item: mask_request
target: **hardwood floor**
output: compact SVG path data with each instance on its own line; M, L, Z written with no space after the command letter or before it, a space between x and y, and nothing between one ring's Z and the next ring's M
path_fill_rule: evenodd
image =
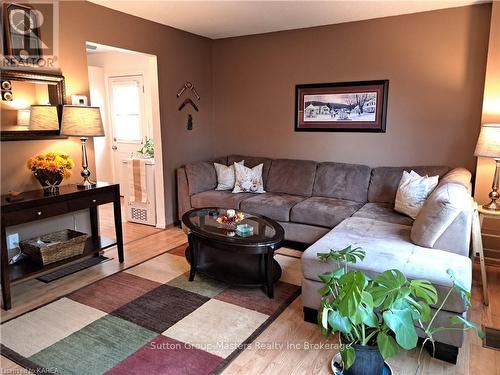
M336 344L336 338L324 338L315 325L303 321L301 301L299 297L257 338L253 345L240 354L224 371L225 375L240 374L331 374L328 363L336 350L324 346ZM46 285L33 279L13 286L13 309L1 312L1 321L15 317L25 312L127 267L134 265L182 244L186 242L186 236L180 229L175 228L149 233L149 227L142 226L147 236L141 239L133 239L137 233L132 234L125 246L125 263L121 266L117 261L115 248L108 250L105 254L113 256L112 260ZM483 348L480 340L469 332L459 357L459 363L455 366L432 359L425 353L420 374L444 375L459 374L457 375L477 374L500 375L500 351ZM482 305L479 266L474 264L472 299L473 306L468 317L475 322L500 328L500 268L488 266L490 306L486 307ZM417 351L402 353L389 361L395 374L415 374ZM27 373L14 363L2 357L0 365L3 373ZM301 255L296 251L283 249L277 257L283 267L287 267L287 257ZM302 279L300 267L295 266L287 269L289 281Z
M146 236L160 232L163 229L158 229L152 226L141 224L126 222L125 205L122 197L122 222L124 243L126 243L146 237ZM99 206L99 218L101 235L113 238L115 238L113 212L113 206L111 203Z

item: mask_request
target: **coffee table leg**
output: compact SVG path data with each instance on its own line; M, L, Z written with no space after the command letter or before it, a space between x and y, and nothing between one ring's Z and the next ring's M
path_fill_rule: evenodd
M269 298L274 298L273 266L274 261L273 256L273 251L269 249L267 254L266 257L266 279L267 293Z
M195 276L197 263L198 248L199 244L197 240L192 239L191 235L189 238L190 252L190 260L191 266L190 270L189 281L193 281Z

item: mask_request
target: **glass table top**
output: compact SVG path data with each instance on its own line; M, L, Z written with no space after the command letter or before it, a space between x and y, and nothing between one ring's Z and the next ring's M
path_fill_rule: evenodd
M243 219L235 223L225 223L220 219L228 216L227 210L218 208L203 208L191 211L183 217L183 223L191 230L197 233L205 234L213 238L239 240L243 242L265 242L276 239L283 236L283 230L279 224L272 220L261 216L240 211L235 211L236 214L242 214Z

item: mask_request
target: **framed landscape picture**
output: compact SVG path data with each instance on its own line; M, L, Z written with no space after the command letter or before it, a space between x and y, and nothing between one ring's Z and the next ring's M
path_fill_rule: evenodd
M295 131L325 131L348 132L385 132L386 125L388 86L389 80L378 80L374 81L367 81L319 84L304 84L296 85Z

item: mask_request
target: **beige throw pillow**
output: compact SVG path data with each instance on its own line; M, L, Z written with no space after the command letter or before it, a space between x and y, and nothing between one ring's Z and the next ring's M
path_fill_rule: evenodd
M232 190L235 185L235 169L234 165L227 166L219 163L214 163L215 168L217 177L217 185L216 190ZM236 164L244 165L244 160L241 161Z
M415 219L428 197L438 184L439 176L421 176L412 170L410 173L404 171L397 191L394 210L398 212L402 213Z
M263 165L262 163L258 165L253 168L249 168L239 164L234 163L235 171L235 184L234 188L232 192L235 193L245 192L260 193L265 193L263 186L263 180L262 173Z

